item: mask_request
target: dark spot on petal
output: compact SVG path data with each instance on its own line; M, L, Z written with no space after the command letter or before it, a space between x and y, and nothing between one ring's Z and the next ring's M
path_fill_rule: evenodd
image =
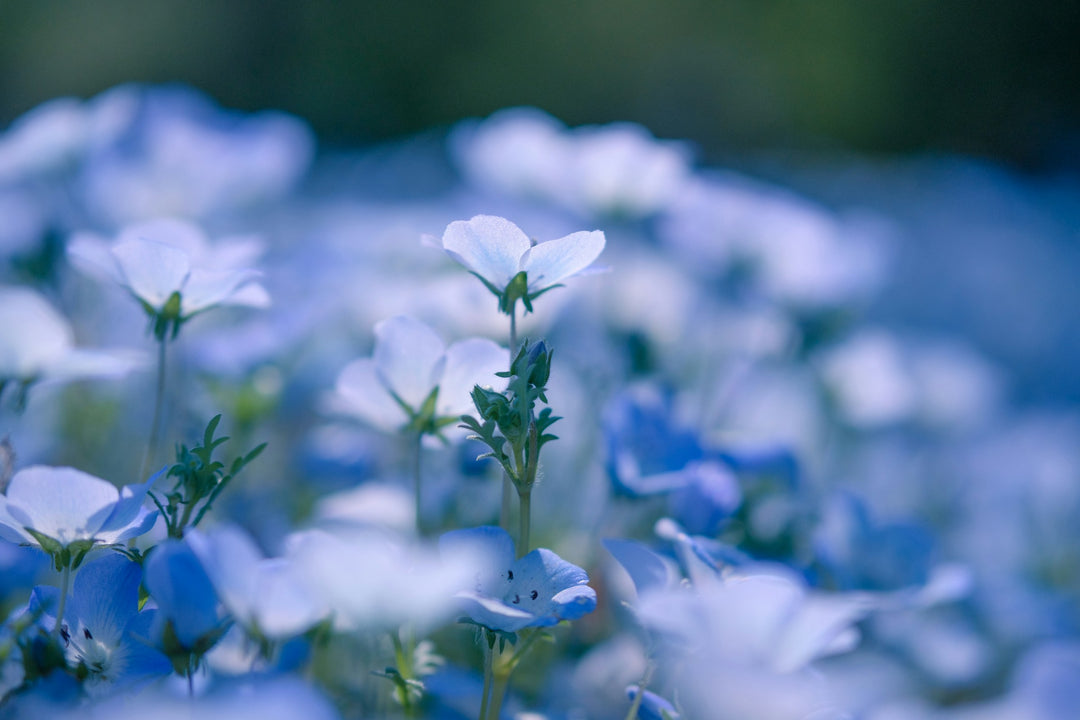
M519 595L515 594L513 602L513 604L518 604L520 603L520 599Z
M88 628L84 628L84 637L88 640L92 640L93 638L91 633Z
M534 590L532 591L531 592L531 599L536 600L538 596L538 591Z
M61 627L60 634L66 644L70 639L70 634L66 625Z
M512 581L514 577L513 571L509 569L508 574L508 580L510 580Z

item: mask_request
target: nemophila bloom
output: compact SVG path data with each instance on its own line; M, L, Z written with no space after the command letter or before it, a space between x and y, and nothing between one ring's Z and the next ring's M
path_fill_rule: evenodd
M185 674L189 668L192 656L198 658L217 642L228 627L228 619L222 610L217 593L205 569L186 541L169 540L153 548L144 564L144 583L158 610L150 629L149 640L168 656L177 670Z
M516 560L514 543L507 532L498 527L485 526L448 532L440 538L439 545L444 557L453 558L463 554L479 559L482 563L473 576L471 585L455 594L461 609L473 622L493 630L516 632L528 627L542 627L554 625L563 620L573 620L594 611L597 601L596 593L588 584L588 576L583 569L564 560L553 552L543 548L535 550Z
M106 92L95 100L126 106L125 122L113 141L105 144L88 158L80 178L85 204L90 211L106 222L119 224L166 215L203 218L241 211L280 198L293 189L310 165L316 142L304 121L281 112L268 111L247 114L221 109L204 95L187 87L148 87L125 85Z
M328 401L329 409L357 417L377 427L388 430L408 429L418 432L435 434L458 422L459 417L473 406L470 395L474 386L501 387L506 383L494 374L506 368L506 350L489 340L480 338L467 339L446 346L436 333L424 323L407 316L398 316L377 324L375 328L376 341L373 356L356 360L344 368Z
M98 377L105 378L122 376L140 364L141 355L120 351L93 351L75 347L74 334L70 324L38 293L28 288L0 286L0 386L9 381L19 384Z
M271 639L283 639L301 633L317 623L327 612L325 604L318 600L301 581L301 575L288 558L265 558L250 537L237 527L221 525L205 534L192 529L185 535L185 540L200 560L221 600L235 620L249 632Z
M144 483L117 488L109 482L75 469L66 467L33 466L18 471L12 478L5 495L0 496L0 536L14 542L38 546L51 555L58 569L69 566L76 569L88 552L95 547L118 544L147 532L157 519L157 511L149 512L142 506L147 492L158 476L154 476Z
M470 180L491 191L554 203L582 214L641 218L655 213L677 197L690 175L690 153L685 143L657 140L641 125L622 123L582 127L570 130L552 116L531 108L512 108L498 112L478 123L463 124L456 129L451 139L459 163Z
M454 610L453 593L465 583L477 565L473 557L460 557L445 563L433 548L393 534L368 528L342 528L332 531L312 530L295 533L289 537L286 554L312 594L327 605L335 628L346 631L389 630L408 622L417 629L432 628L450 618Z
M648 690L642 691L639 685L631 685L626 688L628 698L632 704L640 693L642 697L636 716L642 720L679 720L681 715L671 703L659 695Z
M147 678L168 675L173 670L167 658L148 644L149 632L156 610L139 611L139 590L142 574L140 566L119 554L111 553L87 562L75 576L72 593L68 600L60 634L70 664L85 667L90 686L102 689L106 686L123 685ZM35 589L29 610L43 612L39 621L49 631L54 626L58 591L55 587L44 586Z
M606 237L602 231L581 231L550 241L534 242L514 223L501 217L478 215L467 221L453 221L444 232L441 245L445 252L479 278L489 290L499 298L499 310L512 315L520 298L527 311L532 311L532 301L541 294L555 287L565 279L581 273L593 263L604 249Z
M151 317L155 334L161 339L170 330L174 336L182 324L197 314L217 306L230 305L262 308L269 305L270 299L264 287L256 281L261 273L249 267L263 251L261 241L250 237L226 238L212 245L198 226L178 219L160 219L126 227L112 243L101 237L86 232L75 236L68 245L68 256L77 267L93 275L113 280L129 291Z

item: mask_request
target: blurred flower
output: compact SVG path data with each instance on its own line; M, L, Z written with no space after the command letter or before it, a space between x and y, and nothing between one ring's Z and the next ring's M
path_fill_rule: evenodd
M648 690L642 691L639 685L630 685L626 690L629 700L633 703L641 693L642 699L638 708L637 716L642 720L679 720L681 716L672 704L660 696Z
M222 602L237 622L250 632L274 640L287 638L303 632L318 622L326 613L325 606L314 597L300 580L300 575L287 558L264 558L249 536L236 527L227 525L217 527L205 534L193 529L186 534L185 540L200 560Z
M135 297L155 322L155 333L160 337L171 323L174 335L182 323L199 313L219 305L236 305L262 308L269 305L269 296L263 286L255 282L261 273L248 267L262 251L261 242L253 238L227 238L212 246L199 226L180 220L161 219L126 227L112 244L101 237L86 233L75 236L68 245L68 256L77 267L92 275L117 282Z
M452 558L463 553L481 559L483 564L474 575L472 589L458 591L456 595L462 609L474 622L494 630L513 632L529 627L541 627L554 625L563 620L574 620L595 610L597 600L595 591L587 585L588 577L583 569L564 560L548 549L536 549L515 561L514 543L507 532L497 527L486 526L447 532L440 538L439 547L444 557Z
M553 240L535 243L515 224L501 217L478 215L467 221L453 221L444 232L441 245L446 253L479 278L500 300L500 311L512 314L519 298L530 312L532 300L564 280L582 272L597 259L606 244L603 231L581 231Z
M143 484L126 486L119 490L109 482L72 468L62 467L32 466L19 471L13 477L5 495L0 496L0 536L12 541L37 546L52 556L59 569L66 566L78 567L87 552L99 545L113 545L147 532L153 526L158 512L147 512L142 506L147 492L158 476L153 476Z
M192 657L198 658L217 642L228 627L228 619L221 610L217 593L200 561L185 540L167 540L150 552L145 562L144 583L158 610L150 630L149 640L169 657L176 669L183 673L190 672Z
M354 528L331 531L312 530L295 533L288 538L286 557L290 560L312 595L328 605L335 628L346 631L388 630L409 622L420 633L450 618L454 610L452 593L464 584L476 566L475 558L460 557L451 562L442 562L433 548L369 528Z
M39 294L28 288L0 286L0 385L8 381L20 383L99 377L120 377L141 364L141 354L119 351L94 351L75 348L72 326Z
M189 88L124 85L101 95L94 102L125 106L125 122L112 142L100 143L99 151L90 156L80 179L87 210L113 226L168 215L202 219L238 211L282 197L295 186L311 164L315 142L309 127L298 118L279 112L264 112L248 115L219 108L203 94Z
M335 390L328 400L329 409L357 417L381 429L396 430L405 427L418 432L437 434L449 425L456 424L460 416L472 407L470 394L476 384L486 387L506 385L494 374L505 369L507 362L506 351L490 340L479 338L466 339L446 346L430 327L408 316L397 316L375 326L376 345L372 357L356 360L344 368L338 378Z

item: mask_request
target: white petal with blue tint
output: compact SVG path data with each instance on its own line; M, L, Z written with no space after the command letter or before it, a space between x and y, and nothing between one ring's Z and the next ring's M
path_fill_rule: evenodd
M513 223L501 217L481 215L466 221L457 221L450 224L444 232L442 244L448 254L467 268L484 278L497 288L503 289L521 269L520 262L523 255L532 245L527 235Z
M188 255L180 249L151 240L131 240L116 245L112 250L128 287L134 295L157 310L161 310L173 292L181 291L189 275L191 268Z
M472 407L471 393L475 385L500 389L505 387L506 380L494 374L507 368L507 351L491 340L480 338L471 338L452 344L446 351L445 367L439 382L439 392L435 414L441 417L460 415L470 411Z
M521 260L521 269L527 272L529 291L533 292L555 284L582 271L597 259L605 246L605 234L600 231L581 231L553 240L540 243L526 251Z
M445 346L437 334L425 324L408 316L398 316L377 324L375 328L376 344L373 356L377 375L383 384L414 410L418 410L437 383L442 374L445 362L444 357Z

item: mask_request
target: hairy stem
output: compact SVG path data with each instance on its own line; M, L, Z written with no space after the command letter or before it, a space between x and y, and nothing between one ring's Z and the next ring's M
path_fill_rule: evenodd
M58 637L63 626L63 622L64 616L70 584L71 567L70 562L63 567L61 578L60 596L59 596L56 619L53 631L53 638Z

